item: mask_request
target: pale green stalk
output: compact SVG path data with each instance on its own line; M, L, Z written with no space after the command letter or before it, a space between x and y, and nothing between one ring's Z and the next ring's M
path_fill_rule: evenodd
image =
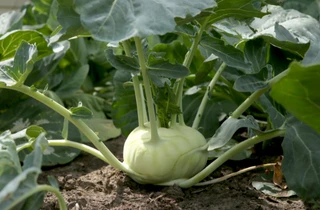
M289 70L286 70L284 71L268 81L268 86L262 89L256 91L249 96L232 114L231 117L235 118L239 118L257 99L263 94L269 90L274 84L287 75L288 71Z
M145 58L141 41L141 39L137 37L134 38L138 56L139 60L140 68L142 75L142 76L147 103L148 112L150 125L151 135L151 141L155 141L159 139L159 137L157 127L157 123L155 114L155 110L153 102L152 94L151 89L148 72L147 73L147 68L145 60Z
M96 133L91 130L86 123L85 124L82 120L76 119L71 117L71 112L67 109L52 99L37 91L32 90L30 87L23 85L19 86L4 86L3 88L14 90L21 92L35 99L49 107L67 119L77 127L94 145L102 154L110 165L118 169L128 173L133 173L123 165L111 152L104 144L99 138Z
M274 131L255 136L244 141L238 144L227 151L222 155L215 160L204 169L200 172L191 178L187 180L178 181L176 184L181 187L184 188L188 188L198 183L202 180L208 176L215 170L228 160L238 153L258 143L277 137L285 135L286 130L276 130Z
M215 74L208 86L205 93L203 97L200 105L198 109L197 113L193 122L192 128L197 129L202 118L205 107L209 98L210 91L211 93L213 89L220 76L226 67L226 64L224 63L222 63L218 70Z
M43 191L51 192L53 193L57 196L59 205L59 209L62 210L67 210L67 206L62 195L58 189L52 186L48 185L38 185L38 186L32 189L26 193L23 194L13 202L11 204L8 208L8 209L12 209L13 207L29 197L34 194Z
M138 121L139 127L143 128L145 127L144 124L147 120L146 119L145 107L144 102L143 91L141 91L142 88L139 81L138 75L133 75L132 78L135 95L135 96L137 107ZM126 55L130 57L132 57L130 47L128 41L123 41L122 44L123 47Z
M62 147L62 146L75 148L81 150L90 154L97 157L105 162L108 162L106 158L102 155L100 151L87 145L80 143L68 140L62 139L59 139L55 140L48 140L49 145L52 146L58 146ZM18 152L31 146L33 142L30 142L20 145L17 146L17 152Z

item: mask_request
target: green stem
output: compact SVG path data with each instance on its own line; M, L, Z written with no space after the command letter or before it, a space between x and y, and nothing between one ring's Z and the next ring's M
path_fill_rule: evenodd
M137 106L138 122L140 128L144 128L145 127L144 124L146 121L144 101L143 93L141 90L141 88L139 80L138 75L133 75L132 77L135 95L136 102ZM128 42L129 41L123 41L122 44L123 47L126 55L130 57L132 57L130 46Z
M192 44L190 49L187 53L183 62L183 65L189 69L195 54L198 48L198 46L202 37L202 35L207 25L208 17L203 24L201 26ZM185 79L186 78L182 78L178 81L177 96L177 104L180 108L181 110L181 114L179 114L179 123L180 125L184 125L183 112L182 105L183 87Z
M12 203L11 204L8 208L9 209L13 208L13 207L29 197L34 194L43 191L45 191L54 193L57 197L59 204L59 209L62 210L67 210L67 206L65 201L60 191L56 188L52 186L48 185L38 185L38 186L32 189L26 193L23 194L17 199Z
M192 128L197 129L202 118L203 113L206 105L209 98L210 91L211 93L213 89L220 76L226 67L226 64L224 63L222 63L218 70L215 74L213 78L208 86L206 91L203 97L200 105L198 109L198 111L195 118L193 122Z
M110 165L118 169L128 173L132 173L129 169L122 164L111 152L104 144L99 138L96 133L91 130L86 123L85 123L81 120L72 118L71 116L71 112L67 109L52 99L37 91L32 90L30 87L23 85L19 86L4 86L3 88L15 90L23 93L35 99L49 107L67 119L77 127L94 145L102 154Z
M249 96L232 114L231 117L235 118L239 118L256 100L263 94L269 90L269 86L268 86L264 88L256 91Z
M75 148L81 150L90 154L97 157L105 162L108 162L106 158L102 155L100 151L87 145L80 143L68 140L61 139L58 140L48 140L49 145L52 146L58 146L62 147L62 146ZM20 145L17 146L17 152L21 152L20 151L29 147L32 145L32 142L30 142Z
M227 151L222 155L215 160L204 169L200 172L191 178L177 183L177 185L183 188L187 188L192 186L198 183L202 180L208 176L215 170L228 160L238 153L258 143L277 137L282 136L285 134L286 130L276 130L262 135L258 135L248 139L238 144Z
M155 112L152 95L150 83L145 60L141 39L137 37L134 38L135 41L137 52L139 59L140 68L142 75L145 92L147 103L148 112L150 125L151 135L151 140L149 141L155 141L159 139L159 137L157 127L157 123L156 119Z

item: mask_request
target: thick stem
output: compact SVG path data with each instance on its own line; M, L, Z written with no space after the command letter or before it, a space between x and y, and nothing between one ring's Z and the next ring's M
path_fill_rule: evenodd
M48 185L38 185L38 186L34 188L26 193L23 194L17 199L12 203L11 204L8 208L10 209L32 195L39 192L44 191L51 192L55 194L57 196L59 205L59 209L62 210L67 210L67 206L63 197L60 191L56 188L52 186Z
M98 137L95 132L94 132L81 120L72 118L71 116L71 112L67 109L52 99L37 91L32 90L30 87L23 85L17 87L13 86L7 86L3 87L3 88L15 90L23 93L35 99L49 107L67 119L77 127L94 145L103 155L109 164L114 167L118 169L128 173L133 173L123 165L111 152Z
M68 140L60 139L56 140L48 140L49 145L52 146L70 147L78 149L88 153L104 161L104 162L108 162L106 158L102 155L100 151L87 145L80 143ZM33 142L30 142L20 145L17 146L17 152L18 152L31 146Z
M137 106L138 122L140 128L144 128L145 127L144 124L146 121L145 110L144 112L145 107L143 103L144 103L144 98L142 93L140 84L139 80L138 75L133 75L132 77L135 96ZM130 46L128 42L129 41L123 41L122 43L126 56L132 57Z
M226 64L224 63L222 63L218 70L215 74L213 78L208 86L206 91L203 97L200 105L198 109L198 111L195 118L193 122L192 128L197 129L202 118L205 107L209 98L210 91L211 93L213 89L220 76L226 67Z
M139 59L140 68L142 75L145 92L147 103L148 112L150 124L151 136L151 141L155 141L159 139L159 137L157 127L157 123L155 113L155 109L154 107L152 95L150 83L145 60L141 39L137 37L134 38L135 41L137 52Z
M235 118L239 118L256 100L263 94L269 90L269 88L268 86L264 88L256 91L249 96L232 114L231 117Z
M192 44L190 49L187 53L184 60L183 65L189 69L195 54L198 48L202 35L204 31L207 26L207 19L201 26ZM180 106L181 112L183 113L179 114L179 123L184 125L183 112L182 103L183 91L183 87L185 79L186 78L181 78L178 82L178 86L176 94L177 94L177 105Z
M204 169L200 172L191 178L190 179L178 182L177 185L183 188L187 188L192 186L198 183L205 178L224 163L238 153L258 143L277 137L282 136L284 135L286 131L284 130L278 130L267 133L250 138L238 144L227 151L221 156L219 157L210 164Z

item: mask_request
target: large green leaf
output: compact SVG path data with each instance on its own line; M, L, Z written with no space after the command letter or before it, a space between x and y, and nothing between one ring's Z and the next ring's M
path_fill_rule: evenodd
M221 148L223 146L230 140L236 131L240 128L246 127L252 129L258 130L260 129L258 124L252 116L247 116L246 118L242 119L238 119L230 117L225 121L222 124L209 141L209 145L208 150L209 151Z
M166 0L161 0L157 1L153 0L135 0L131 1L123 0L94 0L90 1L84 0L75 0L75 9L81 18L81 22L85 28L87 28L95 39L110 42L117 42L125 40L135 36L144 37L152 35L164 34L168 32L174 31L176 25L175 18L177 17L184 18L188 16L194 16L199 14L202 10L216 6L215 1L211 0L201 0L197 1L183 0L178 0L169 2Z
M260 17L264 16L266 13L260 10L262 3L263 5L263 1L259 0L236 0L238 1L232 0L217 0L218 6L214 11L214 12L215 13L210 16L209 22L213 23L225 18L230 17L243 18Z
M25 10L21 10L23 11L9 11L0 15L1 28L0 29L0 35L2 35L9 31L13 30L18 29L21 27L22 23L22 19L25 13Z
M128 135L132 130L138 126L138 117L137 112L136 101L133 86L124 86L123 84L131 80L132 77L130 72L121 70L117 70L115 74L113 80L115 88L114 100L112 106L112 118L116 127L121 128L121 130L124 135Z
M306 67L294 61L288 70L288 74L279 81L273 85L271 92L271 96L279 103L285 107L289 112L302 121L306 123L314 129L320 134L320 96L319 92L320 70L320 65L317 65Z
M207 35L201 40L200 45L210 53L208 54L213 54L217 56L227 64L228 66L236 68L241 70L246 71L251 68L251 64L246 61L244 54L241 50L239 50L230 45L225 45L224 41L221 40L217 38Z
M305 1L297 0L286 0L282 2L281 6L286 9L294 9L311 16L318 20L320 20L320 13L319 15L320 8L320 4L319 0L303 0Z
M4 112L0 114L0 130L9 130L13 133L18 132L27 128L31 125L35 125L43 127L46 130L48 139L61 139L62 135L61 133L63 125L64 118L57 113L47 107L43 105L31 98L30 99L24 100L10 106L10 109L5 110ZM43 160L43 165L50 165L63 164L71 161L80 154L79 150L67 147L48 147L44 153ZM76 141L80 141L81 137L78 130L73 125L69 125L69 138ZM18 153L22 161L28 153L28 150L24 150ZM18 139L20 143L25 143L26 139Z
M38 52L38 60L52 53L52 51L47 42L44 36L40 33L36 31L32 30L17 30L5 34L1 37L0 38L0 61L8 59L14 57L16 51L20 45L21 42L23 41L36 45Z
M41 192L34 194L32 191L36 189L38 185L37 182L37 178L41 171L42 159L42 146L44 141L46 141L43 132L35 141L33 146L33 150L26 158L23 165L23 171L13 176L8 172L10 171L5 171L1 178L5 177L10 176L10 180L7 180L5 187L1 188L0 197L0 208L5 210L10 209L26 209L31 210L31 207L35 209L40 208L43 202L45 192ZM19 203L16 201L23 195L29 195L28 198ZM12 155L17 156L17 152L15 150L10 152ZM13 140L7 139L7 140L11 141L11 144L15 144Z
M33 68L34 63L37 57L37 50L35 46L36 45L31 45L25 42L21 42L21 44L17 50L15 54L15 57L13 63L7 62L5 61L0 63L0 85L2 84L6 86L12 86L18 84L23 84L29 74Z
M281 48L286 49L302 56L305 54L303 61L303 64L308 65L316 64L320 62L320 23L315 19L305 14L299 12L295 10L284 10L283 8L270 5L264 9L272 13L267 15L260 19L256 18L249 26L256 30L256 32L254 35L250 36L250 38L259 36L264 35L267 39L268 35L270 42ZM310 42L310 47L306 54L305 53L306 46L303 46L303 44L307 43ZM294 43L301 44L300 45L294 45Z
M296 120L288 127L282 146L284 153L284 159L282 163L282 169L288 185L290 189L294 190L297 194L297 195L303 199L319 199L320 197L320 135L311 128L305 124Z

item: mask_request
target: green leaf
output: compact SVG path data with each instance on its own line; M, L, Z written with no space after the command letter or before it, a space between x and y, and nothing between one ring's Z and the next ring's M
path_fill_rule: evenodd
M273 85L270 95L279 103L283 106L291 113L300 120L306 123L314 129L320 134L320 95L318 91L319 84L320 78L320 65L305 67L298 63L294 61L290 66L288 70L288 74L279 81Z
M33 125L29 126L26 130L26 135L31 138L35 138L34 139L38 137L41 133L45 133L46 131L41 127L36 125Z
M246 71L246 73L255 74L253 73L258 73L266 66L267 62L267 46L263 39L256 39L254 40L250 40L246 42L244 50L244 54L246 58L251 64L251 69Z
M170 2L163 0L157 1L141 0L127 1L123 0L119 1L111 0L94 0L90 1L82 0L75 0L75 9L81 18L81 22L85 28L87 28L95 39L108 42L119 42L135 36L144 37L151 35L159 35L174 31L176 25L175 20L176 17L184 18L188 16L194 16L199 14L202 10L216 6L215 1L211 0L192 1L186 0L178 0Z
M174 64L167 62L162 62L149 66L148 69L148 73L152 75L163 77L172 78L176 79L184 77L188 75L189 74L189 70L184 66L180 64Z
M115 138L121 135L121 131L120 129L115 127L113 121L109 119L104 119L94 118L92 119L88 119L82 120L98 135L99 139L100 139L103 141ZM83 142L90 142L85 136L81 133Z
M282 163L282 167L283 173L285 177L289 188L295 191L300 198L305 199L320 199L320 158L319 160L320 152L320 135L311 128L305 124L295 119L288 127L284 140L282 145L284 153L284 159Z
M255 120L252 116L247 116L246 118L242 119L237 119L230 117L225 121L222 124L216 132L209 141L209 144L208 151L214 150L220 148L226 144L232 137L236 131L240 128L246 127L249 128L256 130L260 130L259 126Z
M32 191L38 187L37 183L36 183L38 176L41 172L42 154L41 142L46 140L43 134L38 137L35 142L34 149L26 158L23 165L23 170L20 174L15 176L11 176L11 180L7 182L6 186L1 189L0 196L0 209L12 209L14 206L14 209L28 209L32 205L36 209L40 208L43 202L44 192L33 194ZM28 198L22 202L18 203L17 204L17 200L23 195L27 195L29 194ZM16 150L12 153L17 155Z
M115 92L112 107L112 118L116 127L120 128L123 135L127 136L132 130L138 126L138 117L137 112L136 101L134 91L132 86L124 86L123 84L131 80L131 73L127 71L122 71L120 70L115 73L113 80L115 88Z
M37 57L37 50L35 46L36 45L31 45L23 41L17 50L15 56L14 60L12 65L8 64L5 63L7 62L2 62L2 66L0 63L0 86L2 82L3 84L7 86L12 86L18 84L23 84L26 79L32 70L33 68L34 63Z
M215 10L214 8L214 14L211 15L209 21L211 23L217 22L219 20L229 17L243 18L260 17L264 16L267 13L265 13L260 10L263 1L259 0L236 0L238 1L230 0L217 0L218 6Z
M211 53L217 56L224 62L229 66L232 67L236 68L240 70L246 71L247 69L251 69L251 65L246 60L242 51L239 50L230 45L225 45L225 43L221 40L217 38L210 36L207 35L201 40L200 45L205 49L211 54Z
M110 64L114 67L119 70L123 70L131 72L137 74L135 73L139 73L140 69L139 71L140 67L139 64L136 58L122 55L114 55L112 49L108 49L106 52L107 59Z
M92 118L93 114L91 110L88 108L84 106L81 105L77 107L72 107L69 109L71 112L71 117L75 118L76 119L88 119Z
M221 116L225 115L233 111L237 108L237 104L230 100L222 98L216 97L210 97L204 110L201 122L200 122L198 130L207 138L211 138L219 127L221 122ZM201 102L202 96L203 98L204 93L200 92L190 95L185 95L183 98L183 109L184 119L187 125L192 126L193 120L194 120Z
M272 183L264 181L254 181L253 180L252 185L255 189L260 191L267 195L278 198L283 198L290 197L296 195L296 193L292 190L283 190L277 186L276 186Z
M0 38L0 61L8 59L14 57L16 51L20 45L22 41L27 42L32 45L34 45L37 47L38 55L38 60L52 53L52 51L43 35L40 33L36 31L30 30L16 30L18 31L13 31L5 34L1 37Z
M307 14L318 20L320 20L320 15L319 13L320 9L320 5L319 0L306 0L302 1L298 0L285 0L287 1L283 1L281 5L284 9L294 9L306 14Z
M280 7L270 5L264 9L272 13L267 15L260 19L256 18L250 25L257 32L249 38L257 37L262 35L270 42L276 46L281 48L292 52L303 57L304 55L303 64L308 65L318 64L320 60L320 23L312 17L294 10L285 10Z
M0 35L2 35L9 31L11 31L20 28L22 25L22 19L25 14L25 10L21 10L23 11L9 11L1 14L0 17L1 26L0 31Z

